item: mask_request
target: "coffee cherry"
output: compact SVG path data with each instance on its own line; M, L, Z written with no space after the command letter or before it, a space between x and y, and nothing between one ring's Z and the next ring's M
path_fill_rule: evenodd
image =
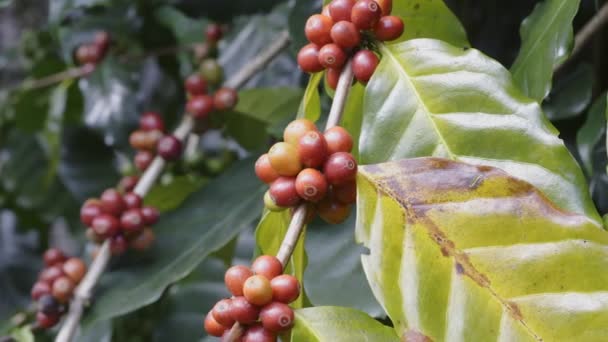
M328 70L327 68L325 75L327 84L331 89L336 90L338 85L342 70L343 69L335 69L329 68Z
M300 198L297 192L295 182L296 177L280 177L272 183L268 191L274 203L280 207L285 208L295 206L300 202Z
M305 200L313 202L316 202L325 197L328 189L328 183L323 174L317 170L312 168L308 168L301 171L296 178L295 184L298 195Z
M255 325L249 326L243 335L242 342L276 342L277 338L275 334L265 329L262 325L257 324Z
M223 74L223 69L215 59L206 59L201 62L200 68L200 72L209 84L216 85L220 84L223 80L224 75Z
M285 142L294 146L297 146L301 138L307 133L311 131L318 131L316 125L311 121L307 119L298 119L293 121L288 124L284 131L283 136Z
M182 145L181 141L172 135L165 135L159 142L157 148L158 154L164 159L168 161L174 161L179 159L181 155L182 151Z
M144 131L151 131L158 130L164 133L165 129L164 121L159 113L153 112L145 112L141 117L139 121L140 130L141 129Z
M283 273L283 267L280 261L276 257L268 255L263 255L258 257L257 257L253 263L251 268L254 274L261 275L265 277L270 280Z
M120 255L126 252L128 248L128 242L123 235L116 235L111 238L110 243L110 250L112 254L113 255Z
M214 306L211 312L215 320L222 325L227 327L231 327L235 323L235 319L232 316L232 301L229 299L222 299Z
M324 136L328 149L328 154L330 155L339 152L350 152L353 147L353 141L352 137L348 131L342 127L338 126L335 126L325 131Z
M342 21L335 23L331 30L331 37L334 43L343 48L348 49L353 48L359 45L361 41L361 36L359 31L355 25L349 21Z
M222 111L232 110L236 105L238 101L238 93L234 89L225 87L216 91L214 95L214 105L217 110Z
M317 168L323 165L328 155L328 147L324 137L319 131L309 131L298 140L297 150L300 160L304 166L312 168Z
M203 95L207 93L207 83L203 77L198 74L192 74L186 79L185 84L185 88L189 95L194 96L199 95Z
M315 73L323 70L324 68L319 61L319 55L320 47L315 44L310 43L301 48L297 56L297 60L298 64L303 71L309 73Z
M382 16L387 16L391 14L392 10L392 0L376 0L381 9Z
M134 163L137 169L143 172L144 171L149 167L155 157L154 154L148 151L140 151L138 152L137 152L134 159Z
M63 276L64 276L62 269L62 265L61 264L57 264L55 265L47 268L42 271L39 276L39 280L47 283L52 286L52 283L57 279Z
M327 6L331 17L334 22L345 21L351 21L351 15L352 9L356 2L356 0L334 0Z
M133 176L126 176L121 179L117 188L118 188L119 191L126 193L133 191L139 180L138 176L131 175ZM125 199L124 197L125 202L127 201L126 196L125 194Z
M354 158L350 153L343 152L339 152L331 155L326 162L323 169L325 177L330 184L335 185L345 184L355 179L357 172L357 164Z
M186 110L190 115L196 119L201 120L207 119L214 109L214 98L210 96L206 95L199 95L193 97L189 99L186 106Z
M206 316L204 320L204 328L207 333L208 334L212 336L221 337L224 332L229 328L227 327L226 327L217 322L213 317L211 310Z
M101 59L103 55L102 51L97 45L91 44L83 44L77 48L75 55L78 63L82 65L91 64L97 64Z
M52 295L60 302L65 303L69 301L73 293L75 286L75 282L70 278L66 276L61 276L54 281L52 287Z
M374 32L377 38L382 41L390 41L398 39L403 33L404 29L404 25L403 21L399 17L393 16L383 16L379 21L374 30Z
M251 304L259 306L263 306L271 302L272 298L272 291L269 280L262 275L255 275L248 278L245 282L243 288L243 292L244 296Z
M235 296L243 296L243 287L244 283L247 279L253 275L253 271L245 266L240 265L236 265L231 267L226 271L224 279L226 286L231 293Z
M106 189L102 194L100 198L101 203L103 212L114 216L118 216L126 209L126 205L123 199L121 194L115 189Z
M90 199L85 202L81 208L80 213L80 219L83 224L87 227L91 225L94 218L99 215L103 213L102 204L100 200L96 199Z
M355 77L360 83L366 84L371 78L379 63L378 57L372 52L368 50L359 50L354 56L352 62L352 69Z
M81 259L77 258L69 258L63 265L62 269L64 274L66 275L76 283L80 282L84 276L86 272L86 265Z
M131 133L129 137L129 143L131 147L137 150L146 150L146 140L147 136L145 131L140 130L136 130Z
M219 41L222 37L223 33L222 29L220 25L215 23L214 23L207 25L205 33L206 37L208 41L215 42Z
M103 214L98 216L93 220L91 229L92 228L97 235L107 238L113 236L119 232L120 227L120 223L118 219L111 215L107 214Z
M310 17L307 21L305 27L305 34L307 38L310 42L321 46L332 42L332 39L330 35L330 32L332 28L333 22L331 18L320 14L315 14Z
M284 142L279 142L272 146L268 153L268 158L273 169L281 176L294 176L298 174L302 168L302 166L297 151L296 144L292 145Z
M33 286L30 293L32 299L35 301L42 297L44 295L51 293L51 287L49 282L40 280L42 281L37 281Z
M120 220L120 225L125 231L132 232L141 231L139 230L143 229L144 223L143 217L139 209L129 209L122 214Z
M59 321L59 315L49 315L45 314L42 312L37 312L36 315L36 321L38 326L43 329L47 329L51 328L56 325Z
M110 45L111 41L110 35L106 32L104 31L100 31L95 34L93 41L94 45L95 45L99 48L103 55L104 54L105 54Z
M343 222L347 219L350 214L351 206L343 204L330 197L328 197L317 204L317 211L320 217L325 221L331 224L338 224Z
M46 294L39 298L38 302L37 300L37 305L38 311L43 313L47 315L55 315L59 314L59 310L60 304L52 295L48 294Z
M155 239L155 235L151 228L144 228L140 233L130 240L129 245L134 249L138 251L142 251L146 250L154 243Z
M51 266L64 262L66 258L63 252L60 250L56 248L51 248L47 250L46 250L43 256L43 259L46 266Z
M102 243L105 239L105 237L98 235L92 228L88 228L85 233L86 237L91 241L98 244Z
M354 180L344 184L332 186L332 194L336 200L343 204L352 204L356 202L357 189L356 188L356 181Z
M346 61L347 57L345 53L341 47L335 44L327 44L320 49L319 54L319 60L320 64L327 68L333 68L338 69L343 67Z
M363 30L368 30L374 28L378 22L382 14L381 9L377 2L373 0L360 0L355 3L352 9L351 16L351 21L358 29Z
M260 314L260 319L264 328L265 329L272 332L280 332L288 330L292 328L294 324L294 319L295 319L293 310L287 305L283 303L279 302L272 302L261 309Z
M140 208L142 205L143 200L142 200L141 196L138 195L132 192L128 192L130 193L126 193L123 197L123 199L126 205L126 208L131 209Z
M263 200L264 200L264 204L266 209L273 212L278 212L282 211L286 209L285 207L282 207L277 204L272 197L269 190L265 192Z
M268 154L262 154L258 159L255 164L255 172L258 178L265 183L270 184L280 176L272 167L269 159Z
M298 280L293 275L283 274L276 277L271 280L271 286L273 293L273 300L276 301L288 304L294 301L299 297L300 293L300 285Z
M141 208L141 213L144 220L145 225L153 225L159 221L160 215L159 211L154 207L150 206L145 206Z
M257 321L259 316L259 308L255 306L248 302L246 298L242 296L232 298L231 311L232 317L241 324L248 325L253 323Z

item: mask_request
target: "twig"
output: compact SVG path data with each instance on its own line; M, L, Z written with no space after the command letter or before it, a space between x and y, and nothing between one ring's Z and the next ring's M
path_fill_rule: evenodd
M307 204L302 204L295 210L284 238L277 253L277 257L285 269L291 257L305 225L305 221L307 216ZM351 62L349 61L342 71L330 111L325 130L327 130L337 125L339 122L343 113L348 95L352 85L353 77ZM225 341L230 342L237 342L244 332L245 328L237 322L231 328Z
M46 87L56 83L71 79L79 78L87 75L94 71L96 65L90 64L85 64L85 65L68 69L55 74L50 75L39 79L31 80L26 80L19 84L13 85L9 85L5 90L12 91L18 89L28 90L32 90Z
M54 342L71 342L77 329L84 310L84 307L90 299L93 290L111 257L109 242L106 240L93 261L85 277L82 282L75 291L75 295L70 305L70 310L64 324ZM226 86L238 88L245 83L265 66L290 43L288 32L282 32L273 45L261 54L251 63L244 68L236 75L226 82ZM156 157L150 166L140 179L134 190L134 192L142 197L146 195L162 171L165 164L161 157ZM182 141L188 136L193 127L193 122L189 115L185 115L181 123L174 132L175 136Z

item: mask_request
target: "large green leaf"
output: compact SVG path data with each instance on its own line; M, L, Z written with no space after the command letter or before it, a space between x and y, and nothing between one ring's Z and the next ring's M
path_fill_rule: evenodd
M383 58L367 87L364 102L364 116L360 144L360 162L366 164L424 156L438 156L478 164L495 166L535 185L560 207L578 213L583 213L599 223L599 217L588 193L584 176L576 162L557 135L557 131L544 117L538 104L522 95L512 81L509 72L498 63L473 49L462 49L437 40L421 39L388 46L381 46Z
M393 341L398 342L400 340L394 332L388 327L383 325L366 314L360 311L351 308L326 306L302 309L296 311L296 322L291 334L291 340L295 342L324 342L328 341L337 342L368 341L389 342Z
M319 72L311 75L310 79L305 91L302 101L298 110L297 118L305 118L313 121L317 121L321 115L321 102L319 92L319 85L323 78L323 73Z
M573 41L573 33L572 22L579 8L580 0L546 0L542 3L538 4L530 16L523 21L521 28L522 45L519 54L511 68L515 81L527 96L541 102L550 91L553 73L553 69L560 64L569 56Z
M595 151L599 148L605 150L604 141L601 140L606 132L606 125L608 113L607 98L607 94L605 93L600 95L587 114L587 118L584 124L577 133L577 146L579 154L586 172L589 177L593 175L595 166L599 166L599 169L605 169L605 165L594 165L594 159Z
M587 217L559 209L533 186L493 167L472 165L440 158L419 158L361 167L358 180L357 239L371 251L362 258L363 266L376 297L385 308L400 336L415 333L435 341L450 340L477 341L600 341L605 339L608 320L608 234Z
M581 114L591 104L593 89L593 77L594 79L593 68L588 64L582 64L572 72L564 77L557 80L553 88L542 106L544 112L549 120L554 121L558 120L571 119Z

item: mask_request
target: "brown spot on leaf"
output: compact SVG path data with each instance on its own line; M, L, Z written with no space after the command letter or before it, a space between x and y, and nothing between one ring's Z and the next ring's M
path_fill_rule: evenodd
M506 301L505 303L507 307L507 308L510 312L512 317L513 317L516 319L521 321L523 318L522 312L516 303L510 301Z
M409 330L404 333L402 340L404 342L432 342L433 340L429 337L417 331L413 330Z

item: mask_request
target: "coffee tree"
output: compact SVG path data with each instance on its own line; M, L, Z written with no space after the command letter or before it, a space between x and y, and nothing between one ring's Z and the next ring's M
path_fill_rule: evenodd
M28 32L3 55L13 72L0 93L0 183L2 248L0 252L2 340L111 341L460 341L602 341L607 339L608 312L607 239L602 215L606 210L606 81L601 77L603 49L597 34L608 17L608 6L593 1L547 0L506 6L492 0L479 5L437 1L383 0L273 1L94 1L80 2L49 0L45 23ZM24 5L1 3L8 14ZM519 37L511 32L521 24Z

